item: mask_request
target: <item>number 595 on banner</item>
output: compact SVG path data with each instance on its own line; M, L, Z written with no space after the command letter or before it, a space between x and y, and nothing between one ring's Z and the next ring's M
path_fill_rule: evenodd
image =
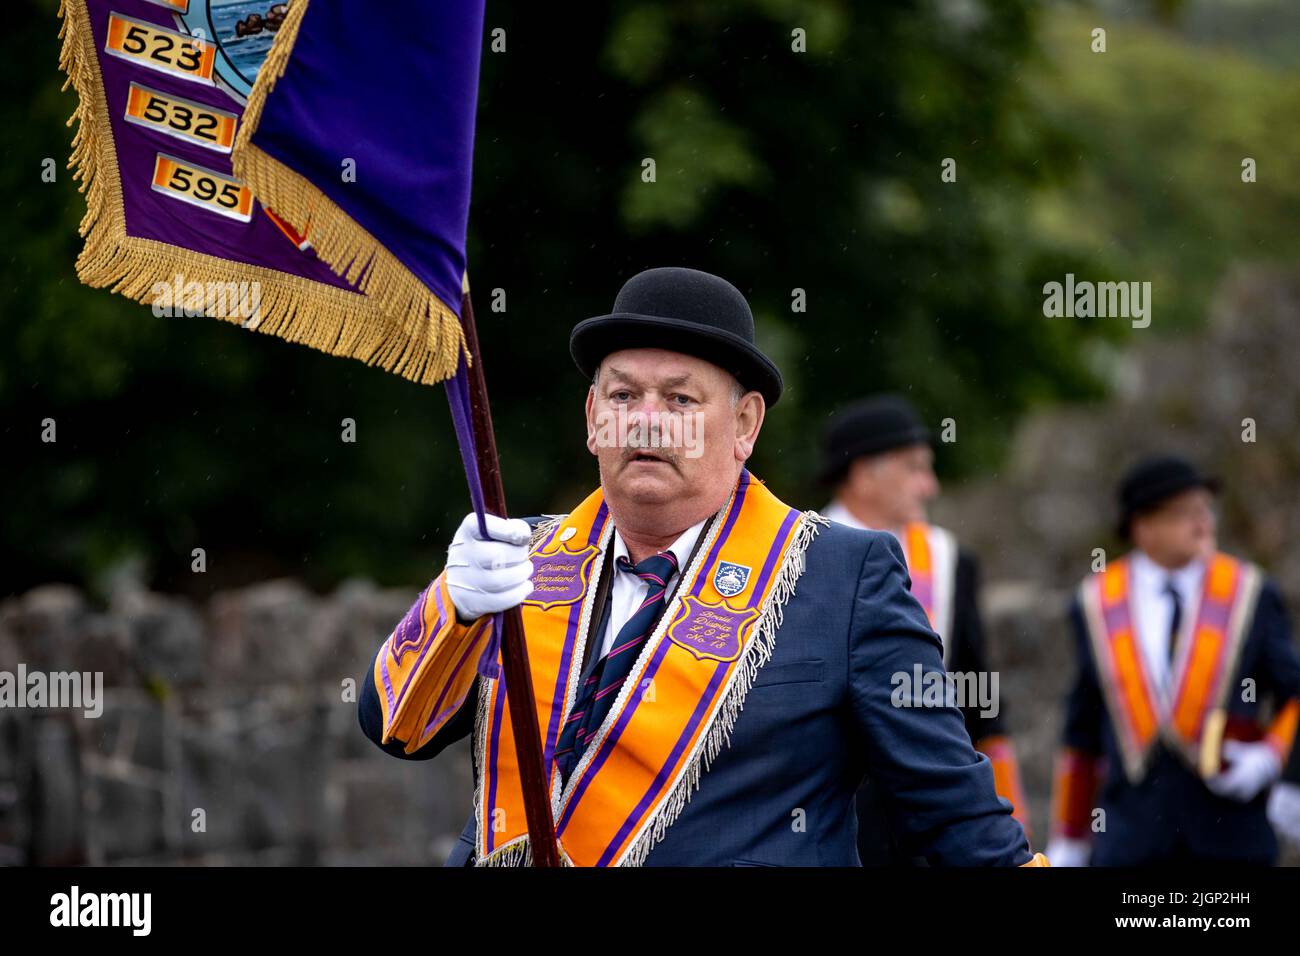
M156 159L152 182L152 189L179 200L240 221L250 221L253 197L249 189L234 178L160 152Z

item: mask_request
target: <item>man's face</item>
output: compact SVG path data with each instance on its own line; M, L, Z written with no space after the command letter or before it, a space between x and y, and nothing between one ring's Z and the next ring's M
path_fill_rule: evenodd
M1133 542L1143 551L1160 564L1173 568L1181 567L1198 558L1208 558L1217 548L1216 523L1211 492L1203 488L1194 488L1171 497L1149 512L1133 517L1131 524Z
M733 376L703 359L659 349L629 349L610 354L601 364L587 401L588 449L598 458L602 486L607 498L643 505L692 504L721 506L750 454L763 416L763 398L754 391L737 398L740 390Z
M887 527L901 527L907 523L926 520L926 504L939 493L939 483L933 469L933 453L928 445L918 444L859 459L852 463L847 480L851 486L851 493L869 513L879 516Z

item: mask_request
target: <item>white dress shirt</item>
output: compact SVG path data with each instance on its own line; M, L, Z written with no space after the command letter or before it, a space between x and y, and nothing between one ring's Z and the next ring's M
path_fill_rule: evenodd
M1144 664L1154 687L1162 696L1165 706L1172 691L1170 687L1169 635L1173 612L1173 603L1166 589L1171 582L1181 600L1179 647L1184 649L1198 611L1205 564L1200 560L1195 560L1179 569L1169 570L1158 565L1142 551L1134 549L1131 557L1133 613Z
M822 509L821 514L828 519L847 526L862 530L873 530L858 520L838 498Z
M858 530L885 531L896 537L902 547L904 537L902 528L872 528L861 521L837 498L826 506L820 513L830 520Z
M933 569L931 608L927 611L933 618L932 625L944 646L944 661L948 662L953 655L952 644L946 632L952 632L955 595L957 556L957 545L954 537L943 529L929 524L932 533L928 535ZM838 498L823 508L822 514L830 520L856 529L886 531L896 539L904 553L905 562L910 560L903 528L873 529L859 520Z
M601 639L600 658L608 653L616 636L623 626L644 602L649 590L649 583L631 573L618 570L617 563L620 557L631 559L625 543L616 528L614 535L614 563L611 567L612 580L609 622ZM677 560L679 572L670 576L666 583L670 595L693 550L707 518L682 533L666 550L672 551Z

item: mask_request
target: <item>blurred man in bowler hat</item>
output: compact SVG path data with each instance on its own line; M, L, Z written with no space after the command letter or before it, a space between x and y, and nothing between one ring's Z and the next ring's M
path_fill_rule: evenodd
M911 589L943 644L943 661L949 671L975 674L988 672L978 600L978 568L974 556L959 547L951 532L927 522L926 506L940 491L934 470L931 436L913 405L900 395L884 394L865 398L835 413L824 435L822 482L833 490L833 499L824 512L827 517L850 527L887 531L900 542L911 581ZM997 793L1012 804L1017 819L1028 828L1027 813L1014 746L1004 728L1001 708L992 714L973 701L960 708L970 740L992 763ZM858 793L859 851L865 865L907 862L912 856L891 834L888 802L877 781L869 778Z
M1120 866L1198 862L1269 865L1277 858L1277 843L1266 814L1267 798L1292 747L1300 708L1300 663L1278 588L1254 564L1218 551L1213 495L1219 485L1183 458L1169 456L1146 459L1131 468L1119 487L1119 533L1133 545L1125 556L1109 560L1081 583L1070 609L1078 672L1067 700L1063 746L1057 765L1050 850L1054 862L1070 865Z

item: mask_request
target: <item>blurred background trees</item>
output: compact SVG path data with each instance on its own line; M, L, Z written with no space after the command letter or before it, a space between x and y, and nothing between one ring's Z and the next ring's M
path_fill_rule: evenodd
M650 265L683 264L722 274L746 292L758 318L761 343L785 370L789 391L771 416L752 468L791 504L818 508L826 495L812 483L818 434L830 409L881 388L907 391L931 420L956 419L959 441L940 447L940 469L950 479L997 473L1014 425L1031 408L1105 395L1134 336L1197 333L1219 279L1236 261L1294 262L1300 250L1300 88L1294 72L1300 14L1274 0L1092 5L966 0L864 5L847 1L620 2L563 12L544 4L488 3L487 28L505 28L507 52L483 55L469 268L512 511L519 515L566 509L596 481L580 421L585 383L567 357L567 331L579 319L606 311L623 280ZM468 500L441 389L423 389L383 373L205 319L156 319L148 308L78 284L73 271L83 204L66 169L74 94L62 91L53 0L21 0L5 60L0 180L8 213L0 222L0 420L7 460L0 472L0 558L6 594L52 579L103 587L104 575L125 569L157 588L197 593L286 573L325 588L351 575L410 585L429 579ZM1135 334L1122 319L1044 319L1041 286L1070 272L1087 279L1153 282L1153 327ZM1092 53L1090 30L1107 28L1107 53ZM1257 160L1258 183L1241 183L1242 158ZM192 548L206 550L207 574L190 572ZM44 418L56 420L57 443L39 441ZM41 182L41 162L58 161L57 183ZM943 159L956 159L957 182L941 181ZM356 443L342 442L343 418L356 421ZM655 159L655 183L642 182L643 159ZM806 53L791 50L796 27L806 32ZM492 311L493 289L504 289L505 311ZM806 312L791 310L797 288L806 294Z

